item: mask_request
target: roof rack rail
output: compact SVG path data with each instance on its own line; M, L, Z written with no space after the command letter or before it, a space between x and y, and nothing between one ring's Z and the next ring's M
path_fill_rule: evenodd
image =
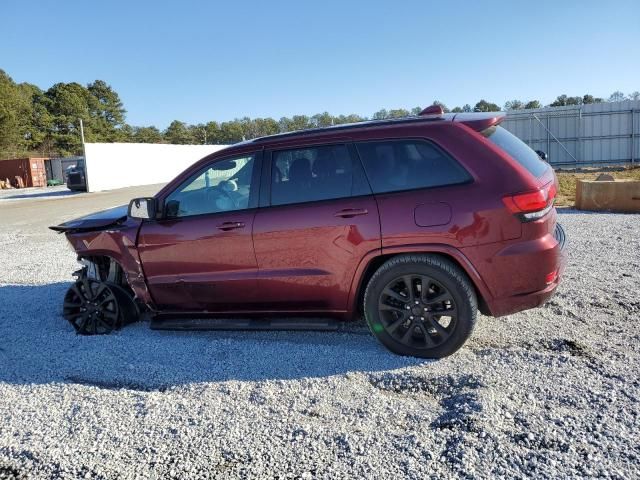
M261 137L257 137L251 140L246 141L246 143L259 143L276 139L301 136L310 135L328 132L336 132L354 129L409 123L424 121L436 121L444 118L444 114L436 114L432 113L424 115L422 113L417 116L413 116L396 118L391 118L379 120L367 120L353 123L334 125L335 126L321 127L280 133ZM437 106L441 112L441 107ZM432 106L424 110L432 108Z

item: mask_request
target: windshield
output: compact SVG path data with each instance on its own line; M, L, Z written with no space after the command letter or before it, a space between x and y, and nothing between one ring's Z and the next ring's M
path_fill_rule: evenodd
M480 133L504 151L531 173L534 177L538 178L543 175L549 166L548 164L541 160L537 153L517 137L502 127L498 126L491 126Z

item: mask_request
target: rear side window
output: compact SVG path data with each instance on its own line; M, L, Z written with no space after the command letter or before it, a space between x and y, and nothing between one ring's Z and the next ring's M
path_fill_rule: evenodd
M543 175L549 166L548 164L541 160L537 153L517 137L507 130L499 126L492 126L481 132L487 139L504 151L531 173L534 177L538 178Z
M323 200L342 198L370 193L360 169L354 167L352 158L346 145L329 145L289 150L277 151L273 153L271 189L271 205L281 205Z
M374 193L380 193L443 186L464 183L471 180L470 176L461 165L438 147L430 142L418 140L363 142L356 145Z

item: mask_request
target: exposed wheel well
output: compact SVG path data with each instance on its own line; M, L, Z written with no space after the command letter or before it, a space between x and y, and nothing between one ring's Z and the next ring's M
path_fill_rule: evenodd
M381 255L372 259L366 268L360 280L357 292L357 302L356 307L359 315L363 315L363 303L365 291L370 279L382 264L391 258L404 254L402 253ZM473 279L469 278L470 282L474 289L477 298L478 306L478 310L484 315L490 315L486 302L481 293L475 284ZM463 272L466 272L462 265L452 256L445 253L439 252L421 251L423 252L409 252L412 254L420 253L443 257L449 260L460 267Z
M112 257L101 255L103 256L90 256L80 257L79 260L87 267L88 275L101 281L107 281L118 285L124 288L133 294L128 282L125 272L121 265Z

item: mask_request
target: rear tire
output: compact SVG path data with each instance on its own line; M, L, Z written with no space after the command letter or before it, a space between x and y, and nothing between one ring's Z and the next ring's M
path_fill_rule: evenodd
M477 300L473 286L464 271L456 264L442 256L415 254L394 257L383 264L372 277L367 286L364 297L364 310L367 323L374 336L391 351L397 354L425 358L441 358L452 354L462 346L472 333L477 318Z

